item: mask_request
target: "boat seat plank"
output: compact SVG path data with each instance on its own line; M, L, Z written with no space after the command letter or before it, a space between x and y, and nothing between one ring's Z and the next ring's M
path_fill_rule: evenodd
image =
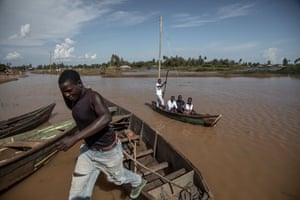
M147 150L139 152L140 153L137 153L136 157L139 158L140 158L153 153L153 149L147 149Z
M137 159L148 155L153 153L153 149L147 149L147 150L139 152L140 153L137 153L136 157ZM130 158L127 158L125 155L126 159L124 160L130 160ZM134 156L132 155L131 155L132 157Z
M129 139L128 137L124 138L120 138L120 140L122 143L126 143L130 141L129 140L133 141L134 140L138 140L139 139L139 135L134 135L133 137Z
M160 186L166 183L166 181L165 181L159 177L157 176L156 175L155 179L149 180L149 181L145 187L145 191L151 190ZM182 168L178 170L166 175L167 176L163 176L167 179L170 180L174 180L174 179L179 177L180 176L184 175L186 173L186 169Z
M17 148L25 147L29 148L33 148L41 144L43 142L31 141L14 141L16 142L8 143L3 145L4 147Z
M152 171L156 172L160 170L164 169L168 167L168 162L163 162L161 163L160 163L156 165L149 167L151 171L147 170L144 170L143 168L142 172L144 176L150 175Z
M172 192L169 183L166 183L154 189L148 191L149 194L155 198L153 199L160 199L160 198L162 195L166 198L168 199L172 198ZM181 186L182 187L189 185L189 186L194 184L193 181L194 172L193 170L171 181L174 182L176 184ZM179 194L179 192L183 189L174 186L172 188L175 194ZM163 194L162 193L163 191Z
M36 139L32 138L34 139L30 139L27 141L34 142L46 142L44 141L48 139L44 138L46 139L38 138L40 139Z
M116 106L115 106L108 107L109 111L112 112L116 112L117 111L117 107Z
M131 114L126 114L124 115L120 115L112 116L112 121L110 123L112 124L118 122L131 116Z

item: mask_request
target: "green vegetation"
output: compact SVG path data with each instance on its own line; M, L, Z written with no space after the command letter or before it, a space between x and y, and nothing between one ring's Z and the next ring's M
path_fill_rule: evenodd
M163 59L161 63L161 68L177 71L190 72L216 72L227 75L232 74L236 75L239 74L243 75L260 74L300 74L300 58L297 58L294 62L294 64L290 64L291 61L286 58L283 59L281 65L271 65L271 61L267 61L267 64L254 63L250 62L243 62L242 58L237 61L226 59L214 59L208 62L206 56L200 56L197 58L185 58L178 56L172 57L163 56ZM55 74L60 73L61 70L70 68L78 70L82 75L91 75L108 74L118 76L122 76L117 67L124 65L128 65L132 67L133 70L148 69L157 69L157 65L158 61L154 59L147 61L128 62L121 58L117 55L113 54L109 62L100 64L95 64L89 65L85 64L71 65L53 63L49 65L40 65L34 68L30 65L24 65L16 67L11 67L10 64L0 64L0 72L12 71L26 71L30 70L34 73L46 73Z

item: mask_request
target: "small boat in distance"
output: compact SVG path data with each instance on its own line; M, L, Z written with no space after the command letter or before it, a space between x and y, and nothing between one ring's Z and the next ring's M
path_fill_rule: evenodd
M5 120L0 121L0 139L3 138L21 133L35 128L47 121L48 121L51 114L56 104L52 103L48 105L40 108L31 112L15 117Z
M124 166L128 169L142 175L143 179L147 180L147 185L143 188L141 196L137 199L150 200L173 199L183 200L182 199L212 200L214 199L213 195L200 171L183 155L177 150L155 130L137 116L129 111L105 99L106 105L111 108L113 119L110 126L116 131L123 147L124 159ZM125 184L124 187L127 192L131 191L129 186Z
M53 125L40 129L36 129L20 134L13 136L0 139L0 193L14 184L20 181L28 176L33 173L48 162L58 151L55 146L56 142L65 136L73 133L76 129L76 125L73 120L69 120L64 122Z
M221 119L222 115L220 114L215 115L207 114L199 114L201 113L193 114L186 114L175 112L170 112L162 108L156 106L156 102L155 101L151 101L151 103L144 103L155 111L159 113L172 119L174 119L180 121L197 125L202 125L211 127L216 125L217 122ZM160 38L159 49L158 70L158 79L162 78L161 77L161 56L162 36L162 17L160 17ZM166 74L164 87L162 93L162 98L164 98L164 97L169 70L167 70Z
M170 112L166 110L156 106L156 102L152 101L152 104L146 103L146 105L153 109L155 111L159 113L172 119L173 119L184 122L197 125L201 125L210 127L215 126L217 122L221 119L222 115L220 114L215 115L207 114L199 114L201 113L193 114L186 114L175 112Z

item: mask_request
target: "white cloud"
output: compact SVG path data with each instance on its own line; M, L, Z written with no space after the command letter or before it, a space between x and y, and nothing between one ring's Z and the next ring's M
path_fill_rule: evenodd
M97 18L101 21L103 15L112 12L112 6L122 3L124 0L109 0L95 1L73 0L55 0L47 1L25 0L20 1L16 0L3 0L6 2L0 5L0 11L1 15L0 20L0 27L2 27L0 34L0 45L36 46L40 46L50 41L57 40L76 35L80 32L84 24ZM17 25L22 23L21 31ZM8 12L15 9L18 12ZM26 38L24 41L19 38ZM35 30L30 30L32 26ZM27 37L30 33L30 38ZM29 23L24 23L25 22L31 22Z
M73 61L78 60L94 60L98 57L97 56L96 54L89 55L88 53L86 53L82 56L77 56L72 54L75 52L75 46L74 48L75 43L72 39L68 38L66 38L63 43L57 44L54 50L53 58L56 60L64 59L65 61L69 61L71 58Z
M20 33L16 34L14 34L8 37L9 40L12 40L25 38L29 36L30 32L30 26L31 28L30 24L23 24L25 25L21 25L20 29Z
M245 43L242 43L237 45L231 46L227 46L223 47L224 51L234 51L239 52L237 51L242 51L255 48L256 46L257 48L257 43L249 42Z
M276 48L269 48L265 50L264 49L263 56L264 58L271 61L271 63L277 63L277 55L278 49Z
M64 42L60 44L56 44L56 46L54 52L53 58L56 59L68 59L73 57L72 53L74 52L75 48L73 47L74 41L69 38L66 38Z
M93 60L94 60L98 57L96 56L98 55L94 54L89 57Z
M194 16L189 14L183 13L176 14L174 17L175 17L176 24L171 27L178 28L197 27L205 25L209 23L213 23L230 18L245 16L250 14L251 8L255 6L254 4L232 4L230 5L224 6L219 8L217 12L210 14L212 13L204 13L203 15L199 16Z
M6 60L14 60L20 58L21 58L21 56L18 52L14 51L15 52L11 52L7 54L4 58Z
M222 7L218 9L218 14L220 19L232 18L234 17L245 16L249 14L250 12L250 8L254 7L254 4L245 4L245 5L238 3L234 4L233 4Z
M21 28L20 32L20 36L23 38L27 37L30 33L30 24L24 24L26 25L22 25Z
M181 28L196 27L204 25L208 23L211 23L216 22L216 19L211 18L205 19L205 17L201 16L193 16L189 14L177 14L176 16L175 14L176 25L174 25L171 27L177 28Z
M146 13L136 12L120 11L117 11L113 12L105 18L104 19L105 23L110 24L125 26L131 26L139 24L145 21L155 15L155 13L145 14Z
M97 58L97 55L96 54L90 55L86 53L84 56L85 59L89 59L93 60Z
M84 60L82 59L87 60L93 60L97 59L97 55L95 54L90 55L87 53L85 53L84 56L78 56L79 61L80 60Z

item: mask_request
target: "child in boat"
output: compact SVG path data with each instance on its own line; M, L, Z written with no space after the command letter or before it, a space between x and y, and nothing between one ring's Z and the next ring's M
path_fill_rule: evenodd
M194 107L192 103L192 97L188 97L187 103L185 104L184 109L184 114L196 114L196 112L193 107Z
M60 89L67 107L72 110L72 115L76 123L78 130L75 134L65 137L56 144L56 149L66 151L83 139L85 143L81 145L74 172L73 173L71 187L69 194L69 200L90 199L92 195L93 189L98 176L102 172L107 175L107 180L119 185L129 183L132 187L130 198L135 200L140 194L142 189L146 184L146 180L143 180L141 176L123 167L123 153L121 143L113 129L109 125L112 119L111 115L108 108L105 104L102 96L97 92L87 88L82 83L79 73L74 70L65 70L60 76L58 81Z
M184 112L184 108L185 102L182 98L182 95L178 95L178 97L176 101L177 107L177 112L182 113Z
M177 105L175 100L175 96L171 96L167 103L167 111L172 112L176 112L177 110Z

